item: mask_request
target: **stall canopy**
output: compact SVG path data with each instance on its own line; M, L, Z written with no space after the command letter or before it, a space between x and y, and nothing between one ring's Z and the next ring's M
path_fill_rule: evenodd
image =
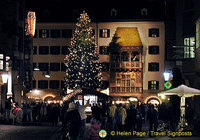
M73 91L64 97L63 100L66 101L70 100L71 98L81 94L82 95L89 95L87 94L91 95L95 95L99 97L101 97L105 99L108 98L106 99L111 98L112 98L112 97L105 94L101 92L97 91L94 89L88 89L90 88L86 89L87 88L83 89L77 89Z
M167 90L163 92L158 93L158 96L167 95L176 95L180 97L191 97L195 95L200 95L200 90L186 86L187 85L181 85L176 88L172 88L174 89Z
M181 85L177 87L169 90L167 90L163 92L158 93L158 96L172 95L176 95L180 97L181 97L181 103L180 105L181 113L180 120L182 124L184 122L185 112L185 98L190 97L192 97L196 95L200 95L200 90L186 86L187 85Z

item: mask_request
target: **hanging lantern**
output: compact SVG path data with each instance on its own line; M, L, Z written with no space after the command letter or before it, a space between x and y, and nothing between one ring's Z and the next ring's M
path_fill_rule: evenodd
M35 12L31 11L29 11L27 15L26 24L25 28L26 34L27 35L31 35L33 37L35 33L36 19L36 17Z

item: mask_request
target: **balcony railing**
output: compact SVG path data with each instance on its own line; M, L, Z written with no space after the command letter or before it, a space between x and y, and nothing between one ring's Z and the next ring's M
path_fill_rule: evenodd
M112 62L111 64L111 68L141 68L142 67L142 63L140 62Z
M142 93L142 87L110 87L110 93Z

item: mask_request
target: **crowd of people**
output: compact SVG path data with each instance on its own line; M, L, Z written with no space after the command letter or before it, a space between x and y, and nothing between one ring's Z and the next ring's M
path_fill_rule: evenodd
M158 131L158 129L159 121L162 120L164 122L168 122L172 118L170 113L170 109L164 102L160 105L148 104L141 104L143 103L139 102L136 104L132 103L128 104L112 104L111 102L107 104L101 104L101 103L90 105L92 111L92 115L90 119L90 125L87 136L87 139L92 140L94 139L97 140L99 139L98 132L102 129L109 131L117 130L120 131L138 131L140 132L145 131L143 127L148 126L147 130L154 131ZM88 102L85 106L81 106L77 103L71 102L66 104L65 115L63 123L63 130L67 129L67 132L69 132L69 136L73 138L71 139L76 139L76 138L81 136L80 134L84 135L85 131L85 122L87 117L84 111L85 107L88 106ZM84 116L84 122L82 122L82 116Z
M98 140L99 138L98 132L102 129L109 131L117 130L120 131L139 131L137 132L145 131L144 127L148 126L148 130L153 131L159 131L158 128L160 121L173 123L177 123L174 121L175 115L173 109L175 108L164 103L158 105L150 104L144 104L140 102L135 103L123 104L113 104L112 102L106 103L89 104L89 99L85 105L80 105L78 101L76 103L67 101L62 104L55 103L47 104L43 102L38 102L24 103L20 106L16 103L12 103L9 99L6 101L5 112L5 119L8 123L11 120L10 116L13 116L12 124L21 125L25 122L50 122L54 126L58 125L58 121L62 123L63 137L70 136L71 139L85 139L86 127L86 122L90 122L90 125L87 136L87 139L92 140ZM88 115L85 110L89 105L92 111L92 115Z
M11 124L10 123L18 125L22 125L22 123L31 122L48 122L52 123L53 126L56 126L63 117L61 110L62 112L62 107L61 105L57 103L47 104L43 102L40 102L22 103L21 106L17 103L13 102L9 99L6 100L4 115L4 119L7 124Z

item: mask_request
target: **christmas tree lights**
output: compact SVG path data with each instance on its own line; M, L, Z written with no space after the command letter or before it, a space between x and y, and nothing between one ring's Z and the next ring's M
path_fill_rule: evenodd
M67 66L66 73L65 84L66 88L73 89L93 88L97 88L100 87L101 83L101 75L100 71L101 67L99 61L98 62L99 58L97 51L97 47L94 36L92 34L92 28L87 25L91 22L90 21L89 17L86 12L83 12L80 16L79 21L76 25L76 27L75 31L71 40L71 45L69 49L70 51L69 55L66 56L66 68Z

